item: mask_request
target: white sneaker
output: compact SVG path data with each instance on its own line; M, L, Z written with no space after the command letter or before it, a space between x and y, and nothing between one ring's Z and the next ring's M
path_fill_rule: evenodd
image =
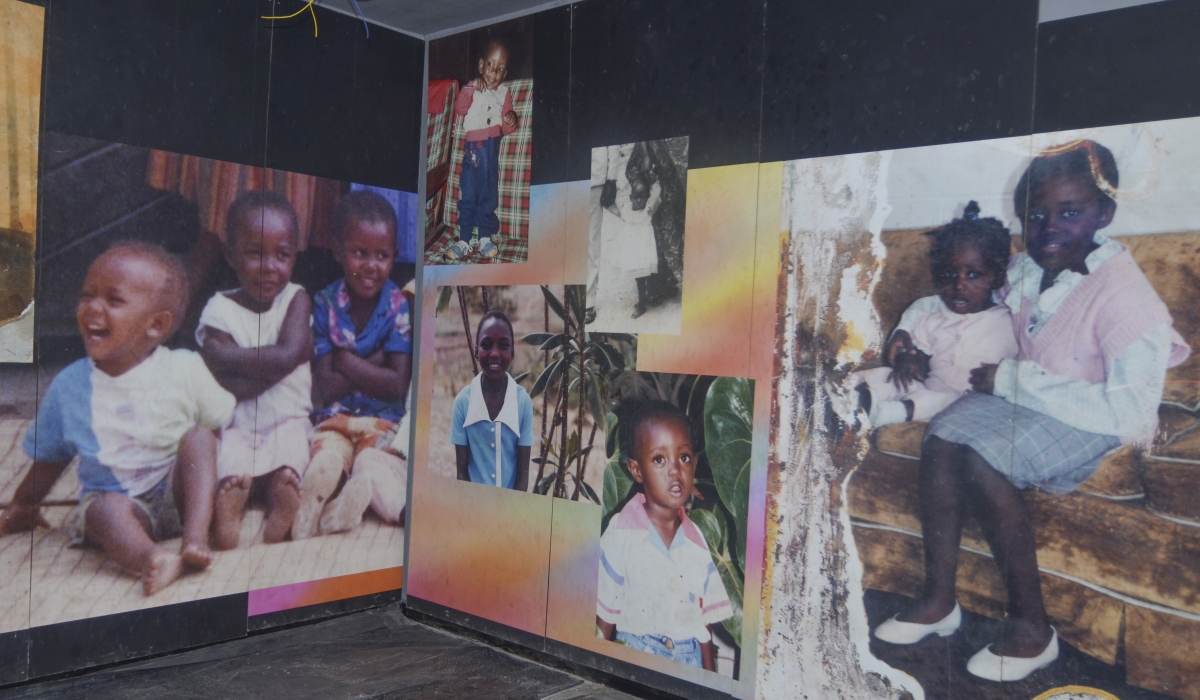
M990 651L990 645L979 651L968 661L967 671L977 677L987 680L999 682L1009 682L1022 680L1034 672L1048 666L1059 657L1059 645L1056 631L1052 626L1052 637L1046 647L1039 655L1029 658L999 656Z
M913 644L932 634L937 634L943 637L953 634L960 627L962 620L962 614L960 606L956 603L954 608L946 617L939 621L931 624L923 624L900 621L894 616L877 627L874 631L875 638L892 644L903 645Z

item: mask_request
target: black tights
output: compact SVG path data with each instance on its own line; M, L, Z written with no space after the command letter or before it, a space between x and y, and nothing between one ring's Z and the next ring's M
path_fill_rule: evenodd
M995 653L1013 656L1034 656L1043 649L1051 634L1047 620L1041 591L1033 529L1027 507L1019 491L970 447L931 437L926 440L922 453L919 477L920 511L925 550L925 590L917 603L899 617L903 620L928 624L945 617L955 605L956 577L963 520L968 507L979 521L1005 583L1009 599L1008 614L1002 638L992 647Z

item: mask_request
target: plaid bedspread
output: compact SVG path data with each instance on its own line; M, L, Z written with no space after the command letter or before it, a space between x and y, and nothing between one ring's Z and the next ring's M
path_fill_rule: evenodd
M523 263L528 256L529 198L531 156L533 79L524 79L505 82L512 95L514 110L521 121L517 131L501 139L499 163L499 205L496 212L500 222L500 233L493 241L499 250L499 255L489 260L475 254L465 261L471 263L496 262ZM457 202L460 197L459 176L464 149L463 144L465 134L458 125L453 136L451 150L452 166L445 205L445 221L450 225L439 239L430 246L426 253L426 264L442 264L456 262L445 258L444 252L457 238ZM431 114L430 125L431 145L435 119ZM430 159L431 166L437 164Z
M451 127L453 123L453 111L458 89L457 81L449 81L449 87L446 91L443 106L437 114L429 114L427 136L427 148L428 152L427 167L430 170L448 161ZM446 191L444 187L439 193L427 193L428 198L425 204L425 221L423 230L427 231L438 221L437 212L442 211L446 198ZM421 236L421 248L424 248L424 236Z
M441 110L436 114L430 114L427 135L427 168L432 169L445 161L449 145L449 130L453 120L453 110L458 90L457 82L453 82L446 94L446 98Z

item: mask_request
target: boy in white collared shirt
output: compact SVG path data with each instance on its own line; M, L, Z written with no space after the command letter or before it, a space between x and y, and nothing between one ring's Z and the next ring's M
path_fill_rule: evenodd
M457 472L459 480L527 491L529 461L534 438L532 402L527 392L507 373L514 355L514 337L511 322L502 312L493 310L484 315L476 330L476 355L481 371L456 397L451 428L451 441L456 447Z

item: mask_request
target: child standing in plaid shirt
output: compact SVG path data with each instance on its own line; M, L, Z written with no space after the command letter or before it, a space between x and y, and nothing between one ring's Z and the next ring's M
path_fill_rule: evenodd
M512 103L512 96L503 81L506 76L509 53L507 47L497 39L487 45L478 63L479 76L463 87L456 100L455 113L464 117L462 127L465 131L465 143L460 175L461 198L458 203L458 222L460 238L446 254L451 260L460 260L471 254L472 231L477 228L479 236L479 252L488 258L494 258L499 252L492 239L499 231L499 220L496 213L499 198L498 185L499 171L498 164L501 138L516 131L519 120Z

